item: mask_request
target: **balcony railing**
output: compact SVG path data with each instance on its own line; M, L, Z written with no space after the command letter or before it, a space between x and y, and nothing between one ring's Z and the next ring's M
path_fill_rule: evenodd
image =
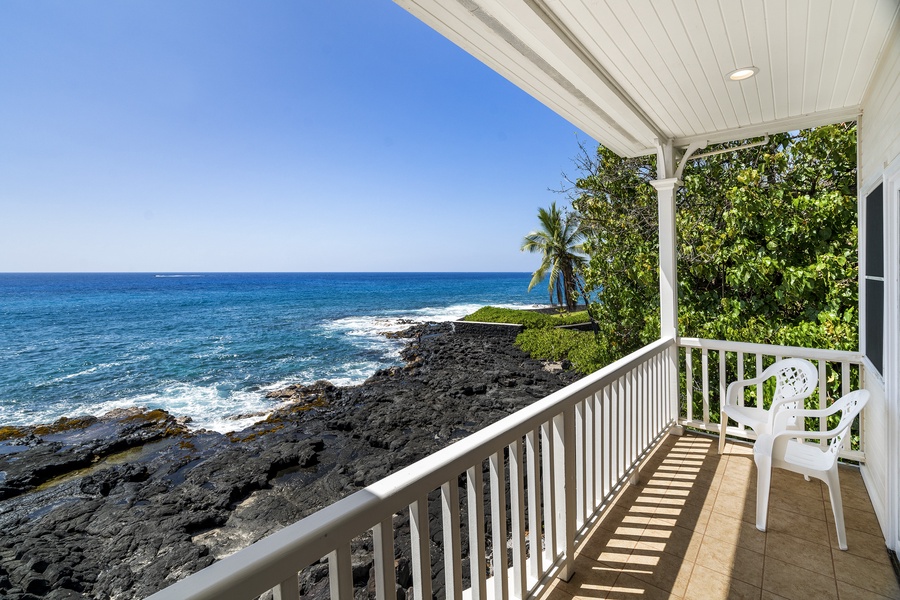
M864 370L860 353L690 338L679 338L679 357L681 412L681 423L688 427L718 433L720 429L719 406L730 382L754 377L775 361L789 357L806 358L818 366L819 381L817 390L807 401L807 408L819 409L827 407L834 399L862 386ZM861 420L853 432L851 444L845 446L841 454L842 458L864 463L865 433ZM729 425L726 434L753 440L753 431L742 426ZM770 401L772 390L761 385L750 391L750 396ZM826 419L821 419L817 427L822 431L827 429Z
M634 472L642 458L677 420L675 341L670 339L656 342L454 444L355 493L156 594L151 598L249 599L272 589L275 599L298 599L298 572L326 557L331 598L353 598L351 542L371 534L377 597L396 598L395 551L395 523L409 521L409 550L415 599L431 599L434 562L442 566L446 598L461 599L464 591L463 562L469 562L467 596L473 598L527 598L554 576L566 577L572 572L575 542ZM429 502L439 503L439 519L429 522ZM432 544L432 527L440 527L441 543ZM486 522L490 530L490 551L487 547ZM484 472L490 481L485 489Z
M636 475L637 466L672 425L678 424L718 433L719 403L730 381L751 377L782 357L802 357L818 363L819 390L808 402L817 408L860 385L864 370L858 353L685 338L658 341L428 457L343 499L158 593L151 598L250 599L271 590L277 600L298 599L298 572L327 558L328 585L332 599L353 597L352 542L371 535L377 598L396 598L395 545L407 544L415 599L431 599L436 570L447 598L531 598L554 576L565 578L572 572L575 546L589 525L605 510L623 483ZM864 432L859 428L853 446L844 450L844 457L864 462ZM728 435L750 438L753 432L730 425ZM767 391L762 385L750 395L765 399Z

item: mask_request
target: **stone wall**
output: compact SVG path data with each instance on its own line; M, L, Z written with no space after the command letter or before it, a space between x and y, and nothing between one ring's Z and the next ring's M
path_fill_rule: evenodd
M452 324L455 333L461 335L496 338L508 338L513 339L524 330L524 326L518 324L490 323L470 321L454 321Z

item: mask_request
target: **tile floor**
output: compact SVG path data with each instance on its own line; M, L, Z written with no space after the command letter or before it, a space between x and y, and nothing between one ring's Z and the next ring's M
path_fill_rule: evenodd
M773 475L767 533L755 528L756 472L750 445L729 443L723 456L716 453L716 440L702 435L668 436L643 467L639 486L628 486L580 547L576 559L576 575L568 582L554 581L541 596L543 600L593 599L674 598L713 600L720 598L772 600L867 599L900 598L900 592L873 509L858 470L852 467L841 468L841 483L849 550L839 551L827 487L816 480L807 483L801 476L775 469Z

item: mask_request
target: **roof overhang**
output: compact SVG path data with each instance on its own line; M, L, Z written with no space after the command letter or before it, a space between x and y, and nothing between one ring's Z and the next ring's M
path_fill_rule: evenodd
M856 119L886 43L897 31L899 0L586 0L395 0L398 4L610 149L625 157L655 153L660 139L681 147L700 140L714 143ZM747 65L758 68L756 76L740 81L730 81L727 74Z

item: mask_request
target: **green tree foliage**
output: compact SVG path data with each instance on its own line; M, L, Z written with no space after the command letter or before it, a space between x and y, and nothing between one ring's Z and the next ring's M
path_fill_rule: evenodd
M855 350L858 345L857 319L856 124L842 124L771 136L767 144L689 162L683 174L684 185L677 194L679 324L682 335L741 341ZM607 363L659 337L657 192L648 184L655 176L655 157L621 158L601 146L593 156L585 150L577 161L581 176L573 181L573 205L588 236L584 247L590 259L585 271L585 285L599 297L594 310L605 343L597 345L600 363ZM733 142L714 149L734 147L747 142Z
M565 214L553 202L549 209L539 208L538 213L540 228L525 236L521 250L542 254L541 264L534 273L528 287L529 291L544 279L548 279L548 288L551 304L555 293L559 304L564 304L571 310L576 306L578 295L577 290L579 273L586 261L582 253L582 245L584 234L577 215L573 213Z

